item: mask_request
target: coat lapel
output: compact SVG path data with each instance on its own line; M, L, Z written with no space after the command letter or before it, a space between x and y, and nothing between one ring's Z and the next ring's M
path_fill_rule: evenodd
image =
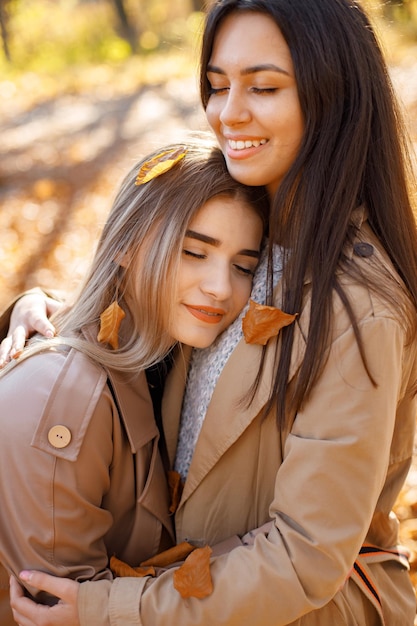
M248 395L258 372L262 351L261 346L246 343L242 338L225 365L214 390L197 442L179 507L183 505L222 456L239 438L257 416L268 400L272 381L272 376L277 340L270 340L262 376L257 392L252 402L248 405ZM189 361L191 355L191 351L177 359L166 383L162 408L163 412L164 429L171 465L174 461L178 438L182 403ZM290 373L290 379L294 376L301 364L305 347L305 331L297 318ZM302 317L308 320L308 313Z
M262 380L259 390L252 404L248 407L244 401L256 376L260 362L261 350L259 346L249 345L242 339L234 350L223 370L217 383L200 432L185 485L180 506L189 497L220 458L234 443L257 415L267 398L269 387L266 381Z
M144 446L151 444L152 450L146 487L139 497L138 502L163 524L173 539L172 521L168 509L169 496L165 473L158 449L159 431L155 420L152 402L145 373L141 370L133 379L132 374L126 374L110 370L109 377L113 393L119 407L120 417L124 424L133 454L140 453L140 449Z
M182 346L178 350L175 356L172 368L165 384L164 392L162 402L162 414L163 426L167 449L169 460L172 468L174 463L178 439L183 397L186 383L188 368L191 356L192 350L189 346Z
M260 346L247 344L243 338L237 346L226 364L217 383L200 432L185 485L180 505L180 508L225 453L239 438L261 411L269 398L277 340L271 341L259 386L256 395L248 405L250 396L249 392L258 372L262 351ZM290 372L291 380L301 365L305 347L304 334L297 323Z

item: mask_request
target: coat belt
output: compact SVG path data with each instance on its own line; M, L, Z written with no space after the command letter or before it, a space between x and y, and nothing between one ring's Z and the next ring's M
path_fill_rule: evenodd
M350 578L357 584L360 589L371 602L376 609L381 619L381 624L387 626L383 615L381 597L374 577L368 564L379 563L390 560L396 561L409 571L409 553L407 549L402 546L397 546L393 549L385 549L369 544L364 544L361 548L350 574Z

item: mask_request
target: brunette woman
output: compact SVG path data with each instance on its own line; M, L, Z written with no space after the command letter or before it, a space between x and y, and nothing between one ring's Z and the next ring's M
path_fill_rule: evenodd
M279 308L295 320L280 330L278 339L262 335L255 319L273 312L255 306L246 339L227 330L209 351L194 351L180 420L181 393L174 369L166 391L164 427L171 461L185 479L184 491L175 516L177 538L210 545L234 535L231 552L214 558L210 567L214 590L206 598L183 599L174 587L174 571L140 582L124 579L77 584L27 572L22 578L59 595L64 603L41 611L16 592L14 606L19 624L82 626L137 624L145 626L187 625L328 626L413 626L416 598L407 571L407 560L398 545L398 522L391 510L408 473L412 456L416 409L417 240L408 177L410 164L401 120L382 53L369 20L357 0L217 0L208 15L203 40L201 71L201 98L233 178L249 185L267 185L271 202L269 267L252 299Z

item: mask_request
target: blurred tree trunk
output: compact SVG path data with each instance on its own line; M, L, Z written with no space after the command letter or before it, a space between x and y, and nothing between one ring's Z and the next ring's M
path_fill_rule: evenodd
M9 62L11 61L9 45L8 44L7 16L6 5L8 0L0 0L0 27L3 46L4 53L6 58Z
M215 0L192 0L192 9L193 11L206 12L207 9L213 4Z
M193 11L199 12L203 12L205 9L206 4L205 0L192 0L192 7Z
M121 32L121 36L129 43L132 53L136 52L137 48L137 42L136 33L134 27L131 25L128 14L125 7L124 0L112 0L113 5L114 4L119 21Z

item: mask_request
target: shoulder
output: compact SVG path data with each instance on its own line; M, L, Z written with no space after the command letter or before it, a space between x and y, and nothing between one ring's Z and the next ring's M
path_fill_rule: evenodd
M19 428L31 439L30 444L34 447L69 460L75 460L78 455L87 427L102 398L107 379L106 372L80 351L72 349L56 351L49 350L32 356L20 363L0 379L0 392L4 401L0 414L0 422L22 422Z
M326 342L328 350L332 351L337 343L355 346L357 355L361 360L358 340L360 336L366 356L371 349L370 345L374 340L374 346L379 346L378 355L383 351L386 344L394 341L405 357L413 362L416 349L414 334L416 319L416 312L400 277L378 239L366 221L358 229L354 241L349 244L345 251L345 262L336 275L337 286L334 288L331 303L329 333ZM303 306L296 320L291 372L295 373L304 357L310 325L311 299L311 283L306 279Z

